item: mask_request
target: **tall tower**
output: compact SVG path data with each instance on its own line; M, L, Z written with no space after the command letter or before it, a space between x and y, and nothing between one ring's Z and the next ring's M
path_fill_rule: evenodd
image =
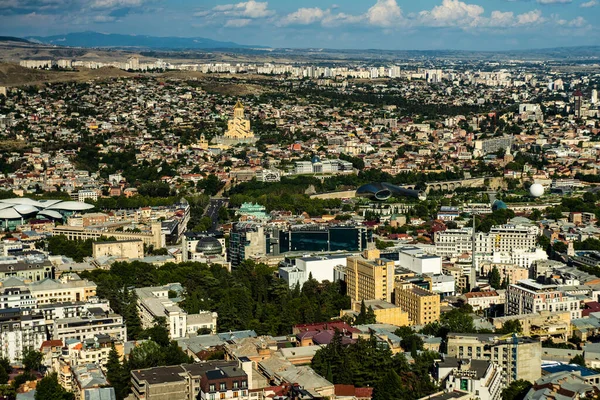
M581 91L580 90L576 90L573 95L574 99L574 109L575 117L581 117L581 111L583 99L583 95Z
M238 100L234 108L234 118L244 119L244 108L241 102Z
M593 104L597 104L598 102L598 93L597 89L593 89L592 91L591 98L591 103Z

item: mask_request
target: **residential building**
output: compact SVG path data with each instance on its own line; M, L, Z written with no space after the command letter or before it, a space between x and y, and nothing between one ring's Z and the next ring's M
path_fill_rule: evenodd
M537 313L541 311L547 310L551 312L558 312L569 311L573 320L581 317L580 301L575 297L561 291L558 285L551 285L541 284L531 279L525 279L509 285L506 294L506 305L505 309L506 315L515 315Z
M279 276L287 282L290 288L294 288L296 285L303 286L310 276L314 279L320 282L327 281L334 282L334 267L341 265L345 265L348 255L344 254L336 254L332 255L305 257L291 259L287 259L279 266Z
M117 314L101 313L100 314L86 317L57 319L54 322L52 328L52 338L56 340L61 340L65 342L69 339L75 339L79 340L92 339L97 335L101 334L106 335L114 339L123 341L127 340L127 329L122 316Z
M21 360L25 350L30 349L39 349L44 341L47 339L47 326L43 315L33 311L23 310L13 308L11 309L0 309L0 357L9 359L11 363L15 363Z
M395 269L394 262L386 259L379 258L380 254L379 250L375 249L364 250L362 256L353 256L347 258L346 276L347 292L350 297L352 302L360 302L363 300L383 300L391 303L393 287L395 276Z
M171 339L176 339L185 337L190 333L196 333L201 329L208 329L211 333L216 333L217 317L217 313L208 311L201 311L200 313L190 315L177 305L181 298L183 291L183 287L179 283L153 287L148 287L135 289L138 298L137 305L137 309L144 329L152 327L156 324L157 319L164 319Z
M438 321L440 317L440 295L429 290L420 287L412 283L404 281L395 281L395 304L408 313L409 321L410 325L425 325L432 322Z
M533 382L541 376L541 344L539 340L522 337L499 336L495 334L473 334L449 333L447 337L447 356L463 359L486 360L497 364L502 368L508 383L521 379Z
M487 360L461 359L450 357L446 357L442 360L435 363L436 372L436 378L443 388L450 392L457 390L469 392L476 398L482 400L500 400L502 391L506 386L503 372L499 365Z
M53 279L55 271L53 266L48 260L31 260L31 262L24 262L10 259L6 261L0 261L0 280L10 277L15 277L23 280L38 281L46 279Z

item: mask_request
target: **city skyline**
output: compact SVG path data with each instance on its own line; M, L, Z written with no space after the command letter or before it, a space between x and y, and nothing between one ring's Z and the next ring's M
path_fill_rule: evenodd
M253 0L238 2L227 0L197 2L186 0L171 4L164 0L32 0L18 1L2 0L0 4L0 34L21 37L55 35L91 30L106 33L164 36L199 37L242 44L282 48L298 48L313 47L353 49L434 50L448 49L459 50L511 50L597 44L597 27L594 23L599 15L600 5L598 0L428 0L417 2L398 0L345 1L339 4L310 0L294 3L275 0L261 2Z

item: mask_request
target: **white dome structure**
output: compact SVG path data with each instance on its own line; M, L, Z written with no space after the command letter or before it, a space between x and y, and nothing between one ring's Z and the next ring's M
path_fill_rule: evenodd
M530 186L529 191L530 195L533 197L537 198L543 196L544 192L544 188L541 184L537 183L534 183L534 184Z
M56 220L61 220L76 212L92 209L93 205L75 201L51 200L43 200L39 201L26 198L14 198L10 199L0 199L0 229L13 229L22 224L28 219L35 218L40 218Z

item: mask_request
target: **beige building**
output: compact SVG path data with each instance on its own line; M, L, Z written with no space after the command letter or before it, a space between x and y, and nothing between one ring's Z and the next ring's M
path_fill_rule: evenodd
M105 242L97 242L93 243L93 258L106 257L116 257L122 259L134 259L143 258L144 254L143 241L138 239L132 240L113 241Z
M405 281L397 281L395 284L395 304L408 313L409 321L409 325L425 325L432 322L438 321L440 317L440 295Z
M380 258L380 252L376 249L368 249L364 251L362 256L347 257L346 280L347 292L353 303L369 300L383 300L387 302L391 302L393 288L395 269L394 261Z
M63 235L70 240L84 240L91 239L95 240L103 236L108 237L114 237L117 241L128 240L142 240L144 244L154 246L155 249L163 248L166 244L166 240L165 235L162 231L161 222L153 222L151 225L151 232L145 233L134 233L114 231L87 229L82 227L72 226L57 226L52 229L52 235Z
M501 281L506 280L510 283L515 283L521 280L529 278L529 269L524 267L519 266L515 264L499 263L483 262L481 265L481 275L488 276L491 272L495 266L500 274Z
M506 321L513 320L517 320L520 322L523 336L533 336L540 337L542 341L552 337L554 342L566 342L572 335L571 315L569 311L557 312L542 311L538 313L499 317L493 318L492 323L495 329L499 329Z
M494 334L469 334L449 333L447 337L447 356L461 359L488 360L502 366L508 385L513 381L521 379L533 382L541 377L541 341L523 337L501 336Z
M398 326L405 326L409 325L409 318L408 313L392 303L380 300L365 300L365 305L368 310L370 306L373 310L376 318L376 322L380 324L388 324ZM341 311L340 316L352 312L352 314L359 313L361 306L361 302L355 302L352 310L345 310Z
M56 280L52 279L47 279L29 284L28 287L32 295L36 298L38 306L51 303L76 302L85 301L96 295L96 283L82 279L76 274L65 273L61 275L60 279Z

